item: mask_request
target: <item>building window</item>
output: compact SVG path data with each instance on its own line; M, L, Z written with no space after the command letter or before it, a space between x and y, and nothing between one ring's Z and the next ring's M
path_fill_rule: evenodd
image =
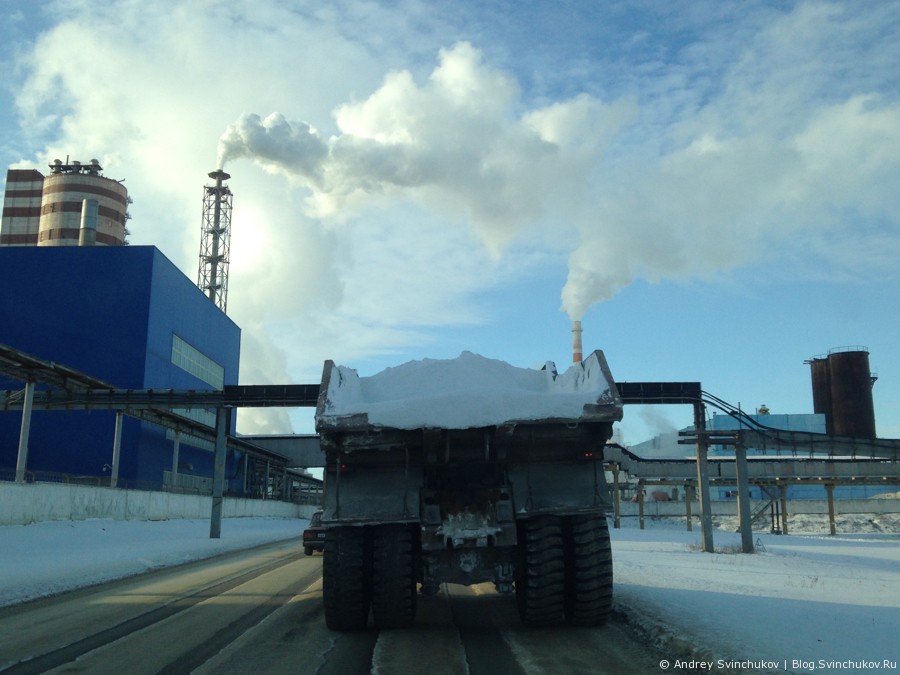
M172 363L205 382L215 389L222 389L224 385L224 368L179 337L173 333L172 354Z

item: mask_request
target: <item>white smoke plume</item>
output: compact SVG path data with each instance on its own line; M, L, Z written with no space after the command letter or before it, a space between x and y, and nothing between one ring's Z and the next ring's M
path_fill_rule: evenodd
M252 158L259 163L287 173L302 176L313 185L322 185L320 169L328 154L328 148L312 126L304 123L290 123L281 113L272 113L264 119L255 114L244 115L227 129L220 139L217 166L224 169L226 162L242 157Z
M635 114L634 102L624 100L610 105L585 95L543 108L524 111L517 83L507 74L485 67L480 52L467 43L440 52L440 61L425 85L417 85L409 71L389 73L380 88L364 101L340 106L333 112L339 134L325 139L307 122L288 122L280 112L264 118L250 113L231 125L220 138L220 164L243 156L303 183L312 192L306 202L309 215L325 219L364 205L380 197L401 194L457 220L467 220L490 251L496 254L526 226L551 220L571 226L572 215L586 198L587 174L599 160L606 145Z
M713 275L758 257L766 248L779 252L780 242L791 241L808 251L823 236L853 239L834 215L851 209L895 222L900 211L895 191L878 188L900 168L900 105L852 91L844 101L807 91L808 100L792 101L778 88L779 104L802 107L790 116L759 93L770 84L733 88L707 104L702 113L658 138L651 137L636 100L624 97L608 103L585 93L547 106L528 108L512 75L486 66L479 51L464 41L442 52L428 80L420 85L409 71L391 72L367 99L338 106L332 115L338 133L326 138L307 122L288 121L282 114L244 116L229 127L220 140L220 162L244 157L300 183L310 192L305 205L310 216L337 219L387 197L397 196L416 202L451 222L467 222L495 258L516 237L534 230L566 243L570 252L568 277L562 292L562 309L579 320L590 306L611 297L634 280L683 279ZM758 60L766 59L773 37L760 38ZM791 63L779 63L772 77L779 78ZM855 166L851 174L840 167Z

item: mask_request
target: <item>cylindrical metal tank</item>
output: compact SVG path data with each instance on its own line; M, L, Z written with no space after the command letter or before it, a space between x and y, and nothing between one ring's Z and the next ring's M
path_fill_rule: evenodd
M2 216L0 220L0 246L31 246L37 243L42 191L44 176L35 169L9 169L6 175L6 187L4 196Z
M125 244L128 197L126 188L119 182L100 175L101 167L95 159L88 166L77 162L70 164L55 163L50 165L52 173L44 179L37 246L79 245L83 200L94 200L98 203L97 210L96 245L121 245Z
M828 360L827 356L816 356L807 361L811 368L813 403L813 413L825 415L826 425L826 433L833 434L832 415L831 382Z
M99 210L99 201L92 199L83 200L80 225L79 246L94 246L96 243L96 234Z
M870 439L876 438L874 408L872 392L872 377L869 365L868 351L863 348L854 347L830 351L828 357L828 367L830 378L833 434L839 436L849 436Z

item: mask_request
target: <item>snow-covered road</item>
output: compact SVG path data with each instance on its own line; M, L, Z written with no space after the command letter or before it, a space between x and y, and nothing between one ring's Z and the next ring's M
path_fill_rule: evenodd
M670 672L704 669L707 662L719 669L737 666L748 672L895 672L900 664L900 532L897 517L883 516L874 523L861 516L858 522L840 522L840 531L858 530L856 534L832 536L802 532L822 532L821 523L804 528L803 522L792 522L791 535L754 534L759 550L755 555L738 554L740 539L727 520L715 534L717 554L700 551L700 535L672 521L652 522L642 531L631 521L612 533L615 565L615 606L662 648ZM221 539L209 540L207 520L175 520L152 522L99 520L46 522L23 526L0 526L0 606L280 539L299 537L306 520L244 518L224 520Z

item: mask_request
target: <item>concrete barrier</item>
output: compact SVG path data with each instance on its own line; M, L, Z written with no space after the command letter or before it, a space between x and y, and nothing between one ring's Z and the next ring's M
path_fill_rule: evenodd
M66 484L42 483L21 484L0 481L0 525L18 525L53 520L111 519L120 520L156 520L210 518L212 498L208 496L162 492L141 491ZM308 518L317 507L272 500L252 500L225 496L223 504L223 517L271 517Z
M836 499L834 503L836 514L867 513L900 513L900 499ZM644 504L644 513L645 517L667 516L686 516L686 506L684 501L654 502L647 500ZM828 514L828 500L811 500L801 499L787 501L787 514ZM734 516L738 514L737 500L719 501L711 501L713 516ZM624 517L639 516L639 504L628 501L620 503L620 515ZM691 512L695 519L700 512L699 501L692 501ZM751 512L755 510L764 503L759 500L751 500Z
M211 513L211 496L130 490L68 484L0 482L0 525L23 524L53 520L113 519L118 520L159 520L209 518ZM222 517L283 517L308 518L317 507L272 500L250 500L225 496ZM835 509L838 514L863 513L900 513L900 499L870 499L857 500L835 500ZM680 501L658 502L646 501L643 507L646 517L663 516L677 517L685 515L685 503ZM791 500L786 507L789 514L828 514L827 500ZM737 501L712 501L712 515L737 516ZM638 516L639 504L622 501L620 515L624 517ZM694 501L690 508L695 518L699 512L699 503ZM753 500L750 507L754 512L760 501Z

